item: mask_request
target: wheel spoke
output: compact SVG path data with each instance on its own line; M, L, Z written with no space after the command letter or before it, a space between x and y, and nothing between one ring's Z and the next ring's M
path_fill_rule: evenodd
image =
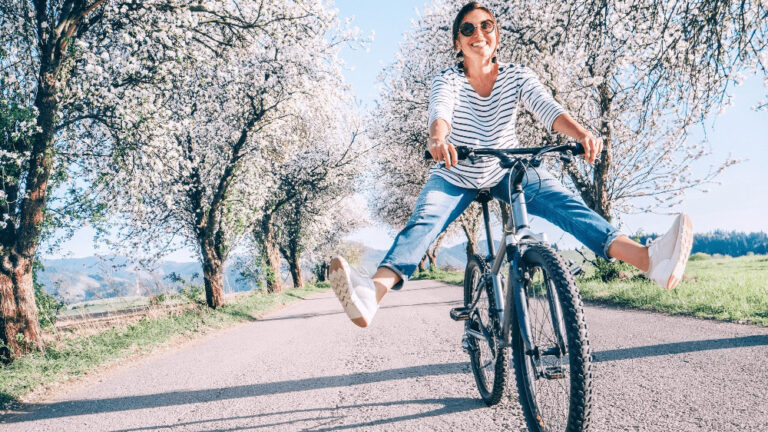
M501 332L499 318L491 312L493 302L490 290L485 284L481 266L474 259L469 263L465 278L468 283L465 287L465 306L472 306L469 319L466 324L468 329L473 331L466 333L475 349L470 354L472 369L482 397L489 406L498 402L504 389L506 380L506 359L504 351L499 349L498 338ZM473 304L474 297L477 297L477 302Z
M539 267L528 268L530 278L529 285L529 312L534 346L538 348L539 357L531 357L530 365L536 370L527 376L536 376L532 382L532 393L539 412L539 417L550 430L564 430L567 425L568 405L570 393L570 377L567 358L555 355L542 355L557 346L557 339L551 314L547 288L554 288L549 276L543 268Z
M522 262L526 279L527 318L533 350L528 354L524 353L522 334L518 326L512 327L513 350L521 403L530 431L551 431L582 430L588 423L590 407L590 384L588 343L586 337L586 328L577 289L574 284L567 266L554 250L545 245L531 245L524 252ZM557 297L548 298L550 293L555 293ZM566 334L558 335L563 327ZM559 315L553 318L553 312ZM578 369L578 375L573 374Z

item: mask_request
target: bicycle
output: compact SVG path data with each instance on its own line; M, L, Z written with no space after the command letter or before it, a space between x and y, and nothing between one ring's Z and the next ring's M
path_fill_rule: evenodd
M591 405L591 358L582 302L570 268L559 254L549 246L544 235L533 232L529 227L526 201L521 187L527 167L540 165L544 156L559 155L563 163L569 163L573 154L583 153L583 149L578 143L538 148L490 149L456 147L460 159L482 155L497 156L503 169L509 169L511 210L504 224L503 236L498 253L494 252L488 205L492 198L488 189L481 190L476 199L481 205L488 249L487 257L475 255L467 263L464 282L464 306L452 309L449 314L453 320L466 322L461 346L469 353L472 371L482 399L488 406L500 402L508 379L509 348L511 348L519 399L530 431L582 431L588 428ZM507 289L504 277L500 275L505 259L508 264L511 289Z

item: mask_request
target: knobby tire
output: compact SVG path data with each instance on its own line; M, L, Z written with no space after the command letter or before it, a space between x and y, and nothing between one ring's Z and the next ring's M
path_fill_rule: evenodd
M556 340L551 313L549 317L550 322L546 323L550 302L541 299L543 290L550 282L556 290L562 312L568 353L562 356L540 356L537 361L544 365L557 364L564 378L534 377L534 356L525 354L523 342L515 313L510 314L512 331L513 361L519 397L528 427L531 431L566 432L586 431L589 426L591 403L591 357L582 300L568 267L560 256L548 246L539 244L528 247L522 255L523 270L530 278L526 283L529 317L535 346L547 346L547 332L552 331L548 339ZM544 309L548 312L537 312Z
M501 348L501 321L498 317L493 292L493 287L488 284L484 284L477 309L470 316L465 325L469 328L486 333L491 335L490 341L470 336L468 338L470 361L472 371L482 399L489 406L497 404L503 395L508 375L508 348ZM468 263L465 271L464 286L464 307L470 306L477 286L490 271L482 258L475 255Z

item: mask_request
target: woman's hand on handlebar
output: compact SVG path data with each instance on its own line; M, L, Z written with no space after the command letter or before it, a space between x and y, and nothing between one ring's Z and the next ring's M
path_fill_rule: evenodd
M583 157L588 163L593 164L596 159L600 154L603 148L603 144L601 139L594 137L591 133L587 132L587 134L578 141L583 145L584 151Z
M455 147L451 144L440 138L429 138L428 140L427 149L435 161L441 162L445 162L445 168L449 169L458 163L458 155Z

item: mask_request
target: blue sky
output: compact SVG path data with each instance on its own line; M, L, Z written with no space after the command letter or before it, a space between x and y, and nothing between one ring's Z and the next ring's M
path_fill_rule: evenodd
M723 184L709 186L709 193L691 192L680 209L691 215L696 233L720 229L746 231L768 231L768 116L768 111L756 112L750 109L766 91L759 77L751 77L741 86L733 90L734 105L719 116L712 116L707 121L707 130L713 154L709 161L694 167L702 172L712 163L723 160L730 155L746 161L726 171L719 179ZM374 33L374 38L366 50L344 49L342 55L348 69L344 75L365 108L372 107L378 94L377 78L382 68L392 62L403 33L417 16L416 9L423 10L426 3L422 1L394 0L385 1L336 0L335 4L341 18L353 18L352 23L365 34ZM622 217L622 229L626 232L664 232L672 218L668 215L645 214ZM91 237L93 233L89 228L78 232L72 240L64 244L58 256L87 256L96 253ZM378 228L368 228L351 237L379 250L388 248L392 239L391 233ZM534 228L547 233L550 240L570 247L578 245L571 237L542 220L533 220ZM188 252L180 251L166 258L185 261L193 259ZM699 140L701 133L691 138ZM457 237L456 242L464 240Z

